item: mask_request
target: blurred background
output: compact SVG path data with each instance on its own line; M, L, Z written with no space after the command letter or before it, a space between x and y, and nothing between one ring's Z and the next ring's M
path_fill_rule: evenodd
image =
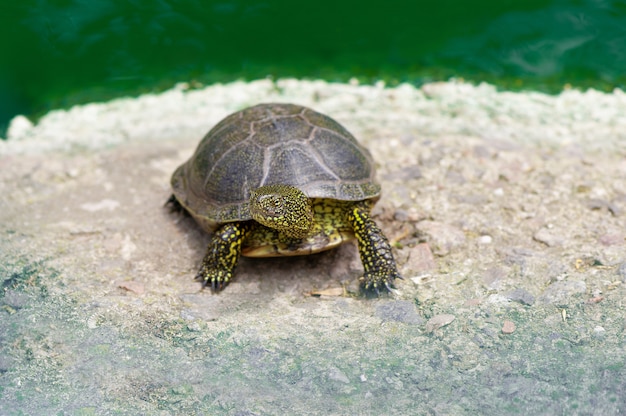
M414 1L388 0L383 2L254 0L0 0L0 138L12 117L22 113L34 120L49 109L167 89L184 80L194 86L245 79L293 77L343 82L355 77L364 84L384 80L388 86L408 81L414 85L456 77L471 82L487 81L507 90L533 89L555 94L565 88L594 88L606 91L626 85L626 2L622 0L462 0Z

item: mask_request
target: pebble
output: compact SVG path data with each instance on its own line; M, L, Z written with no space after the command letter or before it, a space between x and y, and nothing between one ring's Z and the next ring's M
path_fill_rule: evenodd
M411 324L422 324L424 320L417 312L414 303L411 301L391 301L393 302L388 302L377 305L375 315L384 322L389 322L393 321Z
M550 247L560 246L564 243L564 238L559 234L554 231L544 227L535 233L533 237L536 241L543 243Z
M489 235L481 235L478 239L478 243L483 245L487 245L492 243L493 242L493 238Z
M438 267L433 254L428 243L421 243L413 247L408 250L408 257L405 264L403 265L403 269L408 275L422 273L431 271L436 269Z
M22 292L9 289L5 289L4 296L2 299L2 303L12 308L18 309L23 307L27 305L31 299L27 294Z
M513 333L516 329L515 323L511 321L507 320L505 320L502 327L502 333L507 334L509 334Z
M448 254L453 250L465 244L466 240L465 234L458 228L441 222L425 220L418 223L416 225L417 230L428 237L430 245L434 254L444 256Z
M7 353L3 352L0 356L0 373L4 374L6 372L14 368L17 361L17 358L9 356L7 351Z
M618 233L607 233L600 236L598 240L602 245L606 246L621 245L626 242L626 234Z
M328 374L328 378L331 380L340 382L346 384L348 384L350 381L346 374L336 367L331 367L329 370Z
M499 289L504 280L508 274L506 270L500 267L493 267L486 270L483 274L483 281L486 286L490 289Z
M587 207L592 210L601 210L605 209L609 212L614 216L618 216L621 215L621 210L619 206L614 202L603 199L597 198L590 198L586 203Z
M597 338L603 338L606 334L606 329L601 326L595 326L593 330L593 336Z
M535 297L523 288L517 288L511 292L506 295L509 300L520 303L526 305L533 305L535 301Z
M441 314L435 316L428 320L426 324L426 331L431 332L449 324L455 320L455 316L450 314Z
M407 222L409 218L408 212L407 211L402 209L399 209L394 212L394 216L393 217L394 221L403 222Z
M587 290L587 284L583 281L576 281L564 280L562 281L557 281L548 286L539 298L539 302L547 304L558 304L567 302L568 298L574 294L585 293Z

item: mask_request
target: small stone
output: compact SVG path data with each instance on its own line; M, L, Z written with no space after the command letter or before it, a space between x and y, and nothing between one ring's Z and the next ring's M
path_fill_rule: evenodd
M558 246L562 245L564 241L563 237L555 233L554 231L544 227L535 233L533 237L536 241L543 243L550 247Z
M601 244L605 246L609 246L625 244L626 242L626 236L625 234L617 233L606 233L608 234L601 235L598 239L598 240Z
M622 211L614 202L607 201L603 199L595 198L591 198L587 203L587 208L594 210L601 210L605 209L609 212L615 217L621 215Z
M601 326L595 326L593 330L593 336L597 338L603 338L606 334L606 330Z
M399 209L397 210L396 210L393 217L395 221L402 222L406 222L408 219L408 214L406 210Z
M347 384L350 382L349 378L339 369L338 368L333 366L329 369L328 376L330 380L337 381L342 383Z
M493 242L493 238L489 235L483 235L478 238L478 243L483 245L487 245L492 243Z
M375 315L380 318L384 322L389 322L393 321L411 324L423 324L424 319L418 315L413 302L409 301L393 301L377 305Z
M526 289L518 288L510 292L506 296L509 300L520 303L526 305L530 305L534 304L535 300L534 296L525 290Z
M482 299L478 298L472 298L474 299L469 299L464 302L464 306L473 307L480 305L482 303Z
M605 299L603 298L605 297L598 295L595 296L590 298L586 300L586 303L589 304L596 304L601 302Z
M430 245L434 254L442 256L447 255L451 251L464 244L466 240L465 234L459 229L450 225L434 221L425 220L418 223L416 225L417 230L428 237Z
M434 258L432 251L427 243L421 243L409 249L408 253L408 257L403 267L407 274L417 274L431 271L436 269L437 265Z
M12 357L5 353L1 354L0 355L0 374L2 374L14 368L17 360L16 358Z
M593 210L597 210L602 209L608 207L608 201L601 199L589 199L586 204L589 209Z
M486 302L491 304L500 305L507 305L510 301L508 298L502 295L497 293L492 293L494 294L490 294L486 299Z
M455 320L455 316L450 314L441 314L437 315L427 321L426 326L426 331L431 332L449 324Z
M548 286L541 296L539 297L539 301L546 304L553 304L566 303L569 297L575 294L585 293L587 289L586 283L583 281L574 281L565 280L561 281L557 281Z
M507 320L505 320L503 324L502 331L502 333L507 334L509 334L513 333L516 329L515 323L511 321Z
M3 303L8 306L12 308L18 309L26 306L31 299L30 296L25 293L8 289L4 293Z
M620 207L614 203L610 202L607 207L609 211L612 215L616 217L621 215L622 211Z
M192 332L198 332L202 331L202 327L198 321L196 320L194 320L188 324L187 325L187 329Z
M507 271L500 267L493 267L486 270L483 274L483 281L486 286L490 289L499 289L502 283L507 276Z

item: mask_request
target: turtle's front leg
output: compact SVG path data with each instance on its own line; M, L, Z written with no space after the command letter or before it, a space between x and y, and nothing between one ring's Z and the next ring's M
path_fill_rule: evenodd
M215 291L220 291L230 282L239 259L242 245L246 235L250 228L249 224L237 222L224 224L215 231L207 248L207 252L204 258L196 279L202 281L203 287L209 286Z
M399 273L394 259L391 250L390 244L370 215L370 205L366 202L358 202L351 207L348 215L348 219L354 230L355 235L357 239L360 256L364 269L364 276L360 279L362 288L367 291L373 291L378 294L381 289L389 291L393 286L393 282L395 278L403 279Z

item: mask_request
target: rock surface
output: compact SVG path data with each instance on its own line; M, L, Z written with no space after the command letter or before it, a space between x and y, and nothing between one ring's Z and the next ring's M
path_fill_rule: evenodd
M391 88L286 80L262 81L187 90L184 83L165 93L53 111L32 126L25 118L16 119L7 141L0 141L0 334L0 414L504 414L618 414L626 412L625 328L626 200L626 96L619 89L613 93L566 91L559 95L499 92L491 86L453 82ZM292 102L310 106L337 119L373 152L384 193L373 214L393 244L403 279L392 294L375 299L360 297L357 282L362 269L354 245L311 256L281 259L243 259L233 283L216 296L192 281L208 239L190 219L170 212L163 205L170 193L169 178L175 167L188 158L205 132L224 116L246 106L269 101Z

